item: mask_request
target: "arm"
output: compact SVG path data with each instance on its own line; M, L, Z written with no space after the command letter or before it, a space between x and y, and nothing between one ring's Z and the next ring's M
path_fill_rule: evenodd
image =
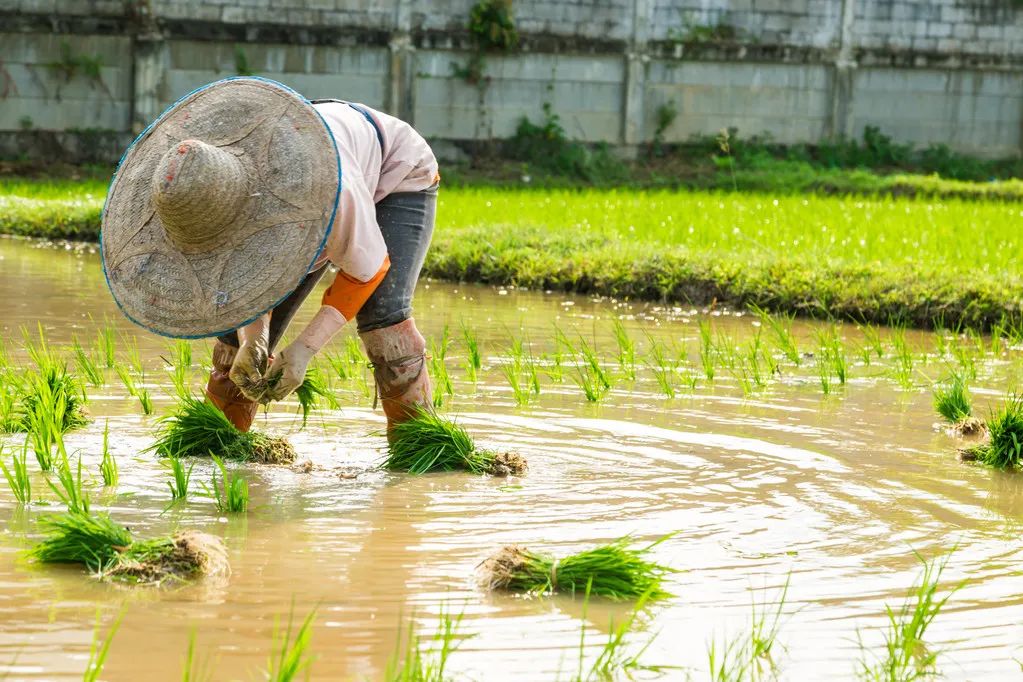
M266 380L268 386L262 401L281 400L299 387L303 382L309 362L343 327L349 319L353 319L380 284L391 265L386 257L379 271L369 281L363 282L340 271L324 295L321 307L312 320L293 342L278 354Z

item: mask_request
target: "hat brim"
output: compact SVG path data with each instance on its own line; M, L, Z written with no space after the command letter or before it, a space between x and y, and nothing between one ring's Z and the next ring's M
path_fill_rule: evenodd
M158 334L174 338L201 338L222 335L245 325L278 305L296 288L322 253L336 214L341 187L340 155L325 121L305 98L282 84L264 78L228 78L196 90L175 103L134 140L123 156L109 188L102 216L101 255L107 283L119 307L132 322ZM233 224L226 242L208 251L197 253L180 251L167 236L153 202L153 177L162 155L185 139L196 139L228 151L244 163L249 180L249 195Z

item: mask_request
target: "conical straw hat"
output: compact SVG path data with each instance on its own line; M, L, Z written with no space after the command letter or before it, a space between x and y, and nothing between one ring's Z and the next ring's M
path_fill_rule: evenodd
M304 98L280 83L258 78L233 78L209 84L178 101L136 139L124 154L108 193L102 219L101 250L107 284L121 309L131 321L161 335L180 338L217 336L243 326L278 304L295 289L321 253L332 225L340 191L341 169L335 142L322 118Z

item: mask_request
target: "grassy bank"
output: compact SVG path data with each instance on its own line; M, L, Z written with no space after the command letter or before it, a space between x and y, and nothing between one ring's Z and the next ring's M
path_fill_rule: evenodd
M1023 245L1023 206L1010 202L809 196L772 196L761 194L619 190L537 190L449 187L442 191L434 247L426 264L425 274L442 278L702 305L713 302L875 322L899 321L921 326L961 324L988 329L1004 318L1019 319L1023 297L1023 277L1016 261ZM99 182L0 182L0 232L68 239L97 239L104 184Z

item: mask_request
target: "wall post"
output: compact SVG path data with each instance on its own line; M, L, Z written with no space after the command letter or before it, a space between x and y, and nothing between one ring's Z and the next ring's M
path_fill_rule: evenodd
M647 48L650 21L649 16L652 6L650 0L633 0L632 35L626 46L624 57L624 73L621 142L628 146L638 145L645 141L645 89L646 69L649 59Z
M395 26L388 44L390 59L386 107L391 114L409 123L414 125L414 76L415 72L414 47L411 34L411 11L410 0L397 0L395 12Z
M853 27L855 19L855 0L842 0L840 24L838 37L839 43L832 69L831 114L827 127L828 138L850 138L854 136L851 126L850 110L854 96L854 78L857 65L853 48Z

